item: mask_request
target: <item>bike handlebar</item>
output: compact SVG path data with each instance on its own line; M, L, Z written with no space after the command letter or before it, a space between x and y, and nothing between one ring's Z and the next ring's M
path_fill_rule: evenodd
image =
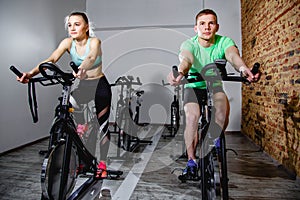
M225 81L239 82L250 83L247 79L247 78L240 75L241 76L232 76L228 74L227 73L225 66L226 64L226 60L220 59L212 63L205 65L201 72L201 75L199 72L198 76L203 76L199 78L199 80L212 81L220 80ZM260 64L259 63L255 63L251 71L253 75L257 74L259 71ZM207 75L207 73L209 70L213 71L215 75ZM195 81L194 79L188 79L189 82L197 82L198 79L196 77Z
M173 66L172 68L172 72L175 79L176 78L179 76L178 67L177 66Z
M11 72L12 70L20 79L23 75L18 69L13 66L11 66L10 68Z
M75 78L73 74L71 73L67 73L62 71L58 66L53 63L46 62L48 63L43 63L39 66L39 70L43 76L49 80L53 80L54 79L58 81L60 83L64 85L64 84L72 82ZM75 72L76 73L78 72L78 68L75 64L74 62L70 62L70 65ZM54 73L49 75L46 71L47 70L51 71Z
M110 86L123 85L128 85L126 86L133 85L142 85L142 84L139 77L136 78L136 82L132 81L134 80L133 76L122 76L118 78L115 82L116 83L110 84Z
M30 109L32 115L33 121L35 124L38 120L38 116L37 105L35 87L34 83L37 82L44 86L47 86L59 84L71 86L72 82L75 78L72 73L66 73L59 69L55 64L51 63L41 63L43 64L39 65L39 70L43 76L29 79L28 88L28 98ZM23 72L22 74L18 69L11 65L10 70L13 72L20 78L23 76ZM78 69L75 63L71 62L70 65L77 74L78 70ZM45 70L47 69L53 72L53 74L48 74Z
M67 73L60 70L58 66L53 63L47 62L39 65L39 70L42 75L42 77L38 77L29 79L29 82L38 82L44 86L46 86L55 85L59 83L64 85L65 84L72 82L75 78L72 73ZM13 72L20 78L23 76L23 72L22 74L16 67L12 66L11 65L10 70ZM74 62L70 62L70 65L75 72L77 73L78 71L78 69ZM53 72L53 74L50 74L45 71L48 70Z

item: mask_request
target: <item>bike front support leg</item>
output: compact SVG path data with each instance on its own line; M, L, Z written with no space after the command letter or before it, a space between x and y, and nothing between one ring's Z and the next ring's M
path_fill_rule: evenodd
M229 199L228 188L228 182L229 180L227 174L227 156L226 143L224 131L223 131L220 137L220 145L221 151L222 152L218 153L222 155L219 155L221 159L221 182L222 192L223 200L227 200Z

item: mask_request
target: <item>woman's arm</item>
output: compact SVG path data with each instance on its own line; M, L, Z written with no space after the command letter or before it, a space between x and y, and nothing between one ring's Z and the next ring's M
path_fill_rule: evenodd
M62 40L58 47L53 52L47 59L41 62L35 67L31 70L28 72L22 74L24 75L20 78L17 78L18 81L22 83L28 83L30 78L31 78L36 75L40 73L39 69L39 65L45 62L49 62L56 63L65 52L70 48L71 42L72 41L71 38L67 38L63 40Z
M97 58L97 56L102 54L101 47L101 41L97 38L91 38L90 45L90 51L89 53L79 67L79 69L85 70L89 70L93 65Z

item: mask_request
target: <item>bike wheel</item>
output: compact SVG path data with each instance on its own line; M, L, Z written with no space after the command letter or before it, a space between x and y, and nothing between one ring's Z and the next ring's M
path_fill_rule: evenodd
M124 131L129 129L130 128L125 128L122 134L123 144L123 146L124 150L129 151L131 151L131 146L132 136L126 131ZM129 123L126 119L125 121L125 126L128 127L130 122Z
M220 177L218 168L218 164L216 156L213 155L213 153L208 153L206 157L202 159L201 160L200 166L201 172L201 180L200 187L201 191L202 199L205 200L222 199L220 197Z
M132 135L130 134L132 131L132 125L131 127L132 120L129 114L128 109L129 108L123 108L120 113L120 119L119 124L121 131L122 141L121 139L122 144L122 148L126 151L131 151L131 147Z
M43 163L41 177L42 197L46 199L55 200L60 199L59 196L60 185L61 181L63 157L64 155L65 145L64 141L58 144L58 145L54 147L50 154L45 158ZM68 178L64 195L61 199L66 199L72 191L75 185L77 176L78 162L78 158L76 149L73 145L71 152L69 167Z

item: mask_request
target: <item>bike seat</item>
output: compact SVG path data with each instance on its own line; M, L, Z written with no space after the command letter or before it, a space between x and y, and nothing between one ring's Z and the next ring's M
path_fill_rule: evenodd
M144 95L144 90L137 90L136 93L136 95L140 97L143 93Z

